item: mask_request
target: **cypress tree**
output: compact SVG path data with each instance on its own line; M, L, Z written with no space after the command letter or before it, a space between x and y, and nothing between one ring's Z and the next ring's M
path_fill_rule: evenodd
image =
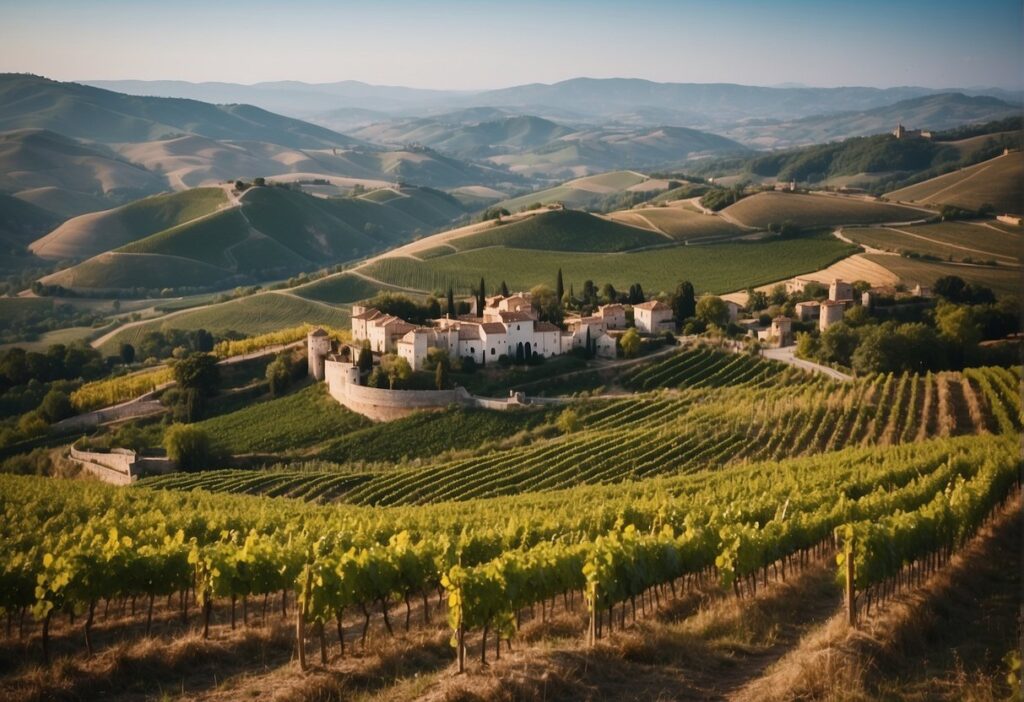
M448 381L447 364L443 362L438 362L435 374L435 382L437 390L443 390L446 388Z
M556 293L557 298L560 303L564 295L564 289L562 269L560 267L557 272Z
M456 317L456 310L454 301L453 290L450 285L447 291L447 315L452 318Z
M509 290L505 281L503 280L500 287L500 294L504 297L509 297Z
M485 303L485 282L482 276L480 280L479 291L477 309L477 317L482 317Z

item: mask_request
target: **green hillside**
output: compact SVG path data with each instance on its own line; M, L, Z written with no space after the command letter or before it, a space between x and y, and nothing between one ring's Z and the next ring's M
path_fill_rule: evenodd
M111 210L83 215L69 220L45 236L32 243L31 250L40 257L52 260L87 258L135 242L148 236L212 213L228 204L227 196L222 188L198 188L181 192L151 196Z
M22 251L39 236L57 224L59 220L54 214L16 197L0 192L0 245L4 246L4 255L9 255L12 249Z
M132 96L74 83L64 83L26 74L0 74L0 130L27 128L45 128L70 137L107 142L138 142L164 138L183 133L191 133L218 139L262 141L297 148L341 147L354 144L355 140L322 127L279 115L248 105L217 105L186 99Z
M292 289L291 293L307 299L333 304L351 303L372 297L378 292L379 287L361 277L347 273L337 275L333 275L305 285Z
M722 293L775 281L820 269L854 252L855 248L830 236L821 235L785 240L728 243L699 246L680 246L614 254L514 249L498 246L471 250L421 261L408 257L385 257L363 267L360 271L384 283L426 291L443 290L450 286L462 293L469 293L483 276L491 286L504 279L511 289L527 289L539 283L553 285L558 268L562 268L566 288L573 284L578 291L587 279L602 283L610 282L621 290L639 281L647 292L670 291L682 279L691 280L698 291Z
M647 207L610 213L608 216L615 220L635 226L653 228L678 241L691 241L705 239L716 239L734 237L747 232L719 216L708 215L680 206L672 207Z
M326 325L337 328L346 328L349 322L349 308L342 308L304 299L285 292L268 292L177 313L122 329L104 340L100 348L105 354L115 354L121 342L136 344L148 331L173 329L192 330L203 328L220 335L233 331L248 337L271 332L305 323Z
M383 190L384 197L332 198L317 198L289 188L257 187L243 193L240 206L214 211L228 200L221 188L199 189L151 198L108 212L84 216L67 223L33 245L46 254L66 253L72 246L95 248L113 243L117 246L78 265L43 279L43 283L81 290L143 289L151 292L165 288L217 289L281 278L371 254L435 230L465 214L456 199L431 189L405 187L399 191ZM213 214L190 218L209 211Z
M510 248L561 251L617 252L669 243L665 237L651 231L610 221L588 213L572 210L557 210L540 214L514 223L498 225L473 235L452 239L449 243L460 251L491 246L504 246Z

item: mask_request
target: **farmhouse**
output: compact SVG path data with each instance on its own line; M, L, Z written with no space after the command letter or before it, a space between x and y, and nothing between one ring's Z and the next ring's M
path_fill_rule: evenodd
M620 304L615 303L611 304L599 306L596 314L603 320L606 330L621 330L626 328L626 320L625 307Z
M792 345L793 341L792 326L792 320L784 316L778 316L773 319L769 328L757 331L757 338L766 343L780 347Z
M673 312L670 306L655 300L633 305L635 326L638 331L649 334L654 334L663 331L672 331L674 324Z

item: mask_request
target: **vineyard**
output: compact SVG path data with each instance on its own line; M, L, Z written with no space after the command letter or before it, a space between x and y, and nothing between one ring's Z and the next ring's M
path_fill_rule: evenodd
M712 584L739 599L750 597L779 573L783 579L839 548L838 578L852 571L854 592L871 593L877 606L896 580L904 583L932 572L1019 488L1019 452L1014 438L989 435L930 440L909 446L858 448L778 462L758 462L715 472L488 500L382 510L200 492L179 493L7 476L0 478L0 543L7 557L0 568L0 604L42 658L98 653L93 633L98 614L114 602L132 601L135 615L123 617L125 633L150 631L154 615L175 617L206 638L216 626L235 626L238 604L246 627L262 600L265 625L268 597L278 601L293 620L300 667L308 667L307 642L318 641L320 665L330 665L329 647L345 656L367 648L367 633L374 620L395 637L392 608L404 607L405 631L412 626L413 603L419 611L416 627L431 627L438 613L447 616L458 669L470 668L465 655L471 646L486 664L489 638L499 656L502 640L510 647L523 620L559 607L578 623L577 635L592 644L685 592ZM66 616L82 637L51 637L57 618ZM445 594L432 605L431 593Z
M687 352L638 371L630 380L641 388L663 388L630 397L580 401L571 407L580 420L578 431L540 432L521 444L485 444L455 457L430 460L429 453L401 448L379 450L371 447L389 444L393 435L383 426L364 429L366 441L359 442L354 433L319 450L326 460L391 461L405 456L418 458L378 468L364 466L274 475L272 471L237 476L229 482L217 471L185 476L173 475L145 479L142 484L155 488L212 490L336 500L362 505L404 505L484 498L697 472L746 461L780 460L855 447L888 446L959 435L1012 435L1020 431L1019 371L996 368L971 369L963 373L879 375L844 384L747 357L700 350ZM274 436L279 414L266 410L262 424L254 419L239 423L239 431L252 436ZM360 472L360 481L345 481L343 490L335 487L339 469L344 473ZM429 427L444 417L402 420ZM503 433L488 422L479 434ZM452 432L474 431L462 425Z

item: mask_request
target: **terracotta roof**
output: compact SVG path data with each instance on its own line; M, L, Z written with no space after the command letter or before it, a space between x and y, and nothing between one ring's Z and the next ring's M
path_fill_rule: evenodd
M633 305L634 309L639 309L653 311L671 310L670 307L659 301L655 300L645 302Z
M796 307L815 307L820 306L820 302L814 300L810 301L797 302Z
M351 319L367 320L377 318L375 317L381 316L381 312L375 308L370 308L365 310L361 313L357 315L353 315Z
M624 311L624 306L617 303L605 305L599 307L599 311L604 312L605 310L618 311Z
M480 326L486 334L503 334L507 331L503 323L497 322L483 322Z
M540 332L546 332L561 331L559 327L549 322L540 321L535 323L534 330Z
M317 337L327 337L328 334L323 328L319 327L311 332L310 336Z
M845 307L841 301L826 300L821 302L821 306L833 307L837 306L841 306Z
M776 323L781 322L785 322L790 323L793 321L789 318L784 316L779 315L781 316L776 316L772 321Z
M533 321L533 318L529 315L525 313L516 311L503 311L499 313L502 320L504 323L514 322Z
M481 339L480 328L478 325L467 325L459 328L458 332L460 340L477 340Z

